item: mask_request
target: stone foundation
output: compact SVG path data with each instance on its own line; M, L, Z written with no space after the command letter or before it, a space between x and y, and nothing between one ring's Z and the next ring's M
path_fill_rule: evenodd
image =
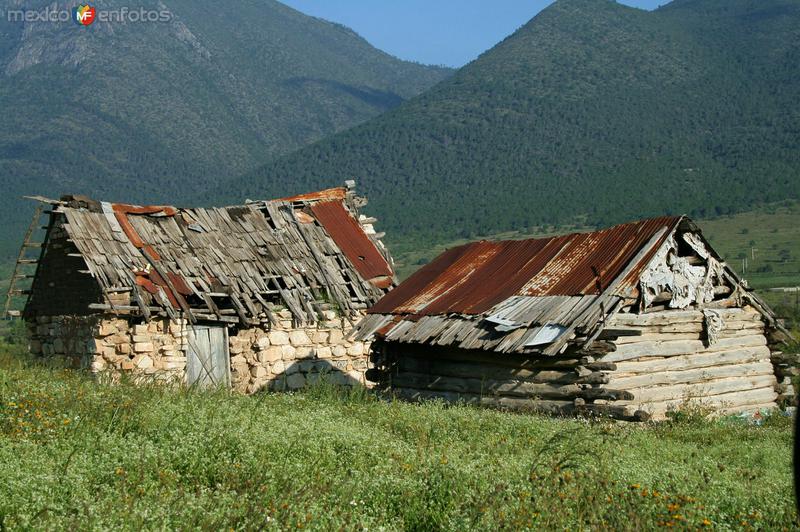
M186 382L188 324L186 320L154 319L147 323L111 316L40 316L28 323L31 354L53 366L89 370L96 374L107 374L116 380L123 373L138 378L170 382ZM279 323L246 328L228 327L232 388L242 393L254 393L262 389L279 390L299 389L325 378L329 382L340 385L369 385L365 378L369 363L369 343L347 340L352 324L332 311L325 311L325 319L314 326L294 327L290 311L278 312Z

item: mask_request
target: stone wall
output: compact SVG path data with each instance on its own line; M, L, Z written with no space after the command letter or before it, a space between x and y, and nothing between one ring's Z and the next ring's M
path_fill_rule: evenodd
M130 320L104 316L77 317L73 316L41 316L28 325L31 353L57 367L88 369L97 374L104 373L117 377L124 372L138 377L149 376L156 380L173 381L183 381L186 363L185 349L187 333L185 320L154 319L147 323L137 323Z
M325 319L316 325L298 328L293 327L290 312L282 311L279 315L279 323L269 328L258 327L230 331L231 377L233 388L246 393L253 393L266 387L273 390L298 389L316 382L323 376L329 382L340 385L369 384L365 378L369 357L369 343L353 341L346 339L353 325L332 311L325 311Z
M94 342L94 330L97 320L89 317L57 316L41 316L26 322L29 341L29 351L37 360L45 362L54 367L69 368L87 368L91 366L92 358L90 351Z
M347 336L352 328L352 322L331 311L325 311L324 320L313 326L294 327L290 311L277 312L279 323L247 328L229 327L231 386L241 393L253 393L262 389L293 390L315 383L321 378L338 385L370 384L365 378L369 357L369 343L347 340ZM140 378L173 382L185 382L188 340L188 325L186 320L153 319L148 323L127 319L100 315L87 317L63 316L41 316L28 323L31 354L58 367L81 368L115 377L125 373Z

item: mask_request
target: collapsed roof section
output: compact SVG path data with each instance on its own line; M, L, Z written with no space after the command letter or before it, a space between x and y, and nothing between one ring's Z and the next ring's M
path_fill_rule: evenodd
M272 310L276 305L289 308L298 323L315 323L322 306L333 304L349 316L377 301L394 283L393 261L368 219L358 213L367 201L356 195L350 186L277 200L259 201L223 208L177 208L170 206L141 206L101 202L78 196L65 196L61 201L36 198L53 204L44 249L26 308L26 315L53 314L48 302L59 286L45 270L56 270L69 259L80 259L83 266L78 272L72 268L63 271L64 275L89 275L100 287L101 300L90 304L90 310L124 314L184 316L191 321L208 320L252 324L275 319Z

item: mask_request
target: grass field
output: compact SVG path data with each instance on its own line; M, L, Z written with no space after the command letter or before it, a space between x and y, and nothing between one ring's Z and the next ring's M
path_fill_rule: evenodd
M774 416L758 427L733 418L709 422L692 415L657 425L555 419L434 403L415 405L383 400L361 390L346 393L323 387L296 394L264 394L247 397L154 387L106 386L75 373L28 366L5 348L0 358L0 529L166 529L459 530L574 529L637 530L658 528L733 530L741 529L792 530L800 526L793 505L791 471L791 434L789 418Z

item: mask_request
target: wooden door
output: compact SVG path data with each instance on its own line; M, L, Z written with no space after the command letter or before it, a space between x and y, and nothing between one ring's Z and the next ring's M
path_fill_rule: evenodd
M230 382L228 340L226 327L204 326L195 325L188 328L187 367L187 385L192 386L204 387L202 388L229 386Z

